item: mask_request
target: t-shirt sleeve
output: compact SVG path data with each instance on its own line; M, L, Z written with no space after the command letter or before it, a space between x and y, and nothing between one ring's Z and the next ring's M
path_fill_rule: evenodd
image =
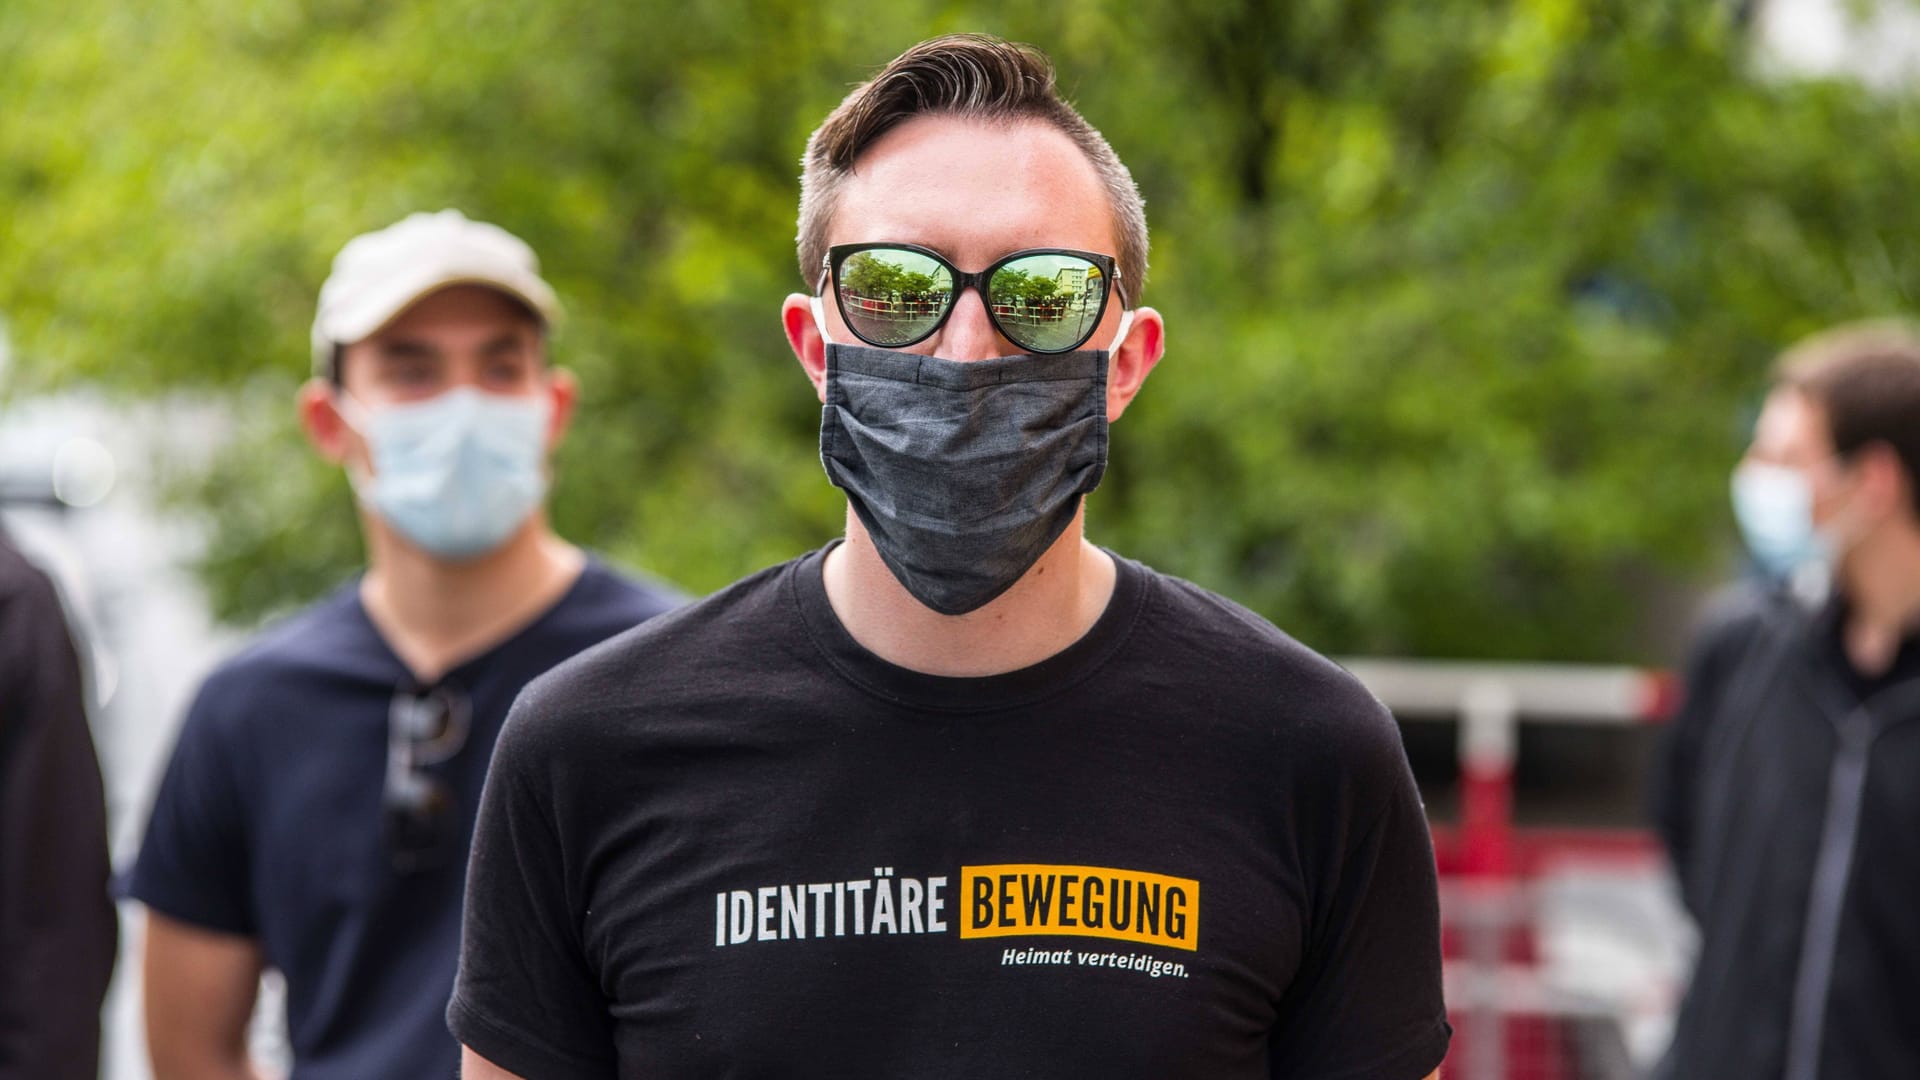
M616 1065L608 1006L582 946L581 912L570 898L571 873L556 822L554 754L563 752L545 738L550 719L537 703L542 696L538 683L518 700L501 733L485 785L469 863L459 970L446 1018L454 1037L486 1059L527 1079L614 1077Z
M228 680L217 674L203 685L190 710L163 777L131 878L128 893L163 915L214 931L251 937L259 933L251 897L251 857L247 829L249 815L240 779L238 731L227 719L240 713Z
M1354 782L1361 791L1386 789L1387 798L1355 799L1351 820L1340 822L1325 847L1333 860L1314 871L1320 882L1311 888L1313 909L1303 961L1280 1006L1280 1017L1270 1041L1271 1076L1300 1080L1420 1080L1439 1066L1451 1037L1442 995L1441 950L1436 867L1424 810L1391 718L1368 718L1375 731Z

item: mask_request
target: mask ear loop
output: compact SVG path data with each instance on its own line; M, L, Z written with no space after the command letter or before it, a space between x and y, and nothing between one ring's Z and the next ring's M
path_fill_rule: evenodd
M824 308L822 299L818 294L810 298L811 310L819 332L825 344L835 344L828 330L824 314Z
M1855 513L1856 504L1850 499L1835 510L1833 516L1824 528L1816 528L1815 532L1819 535L1828 560L1830 573L1836 573L1842 556L1859 541L1859 515ZM1813 466L1844 476L1847 471L1857 468L1858 460L1849 462L1845 455L1835 452ZM1858 476L1847 478L1846 482L1852 490L1849 495L1858 490ZM1811 492L1812 480L1809 474L1808 484ZM1809 514L1812 513L1810 493Z
M821 276L816 286L816 291L810 298L810 306L818 330L825 344L836 344L829 333L824 313L823 293L830 286L831 269L827 262L827 257L823 255Z
M332 403L336 412L349 429L353 431L364 439L370 426L370 411L342 388L335 388L332 397Z
M336 413L345 425L362 439L370 455L372 450L372 439L369 433L372 418L369 410L355 399L343 388L335 386L332 397L332 403ZM344 468L351 487L357 495L364 497L364 489L373 479L370 469L365 465L345 464Z
M1106 351L1110 354L1118 351L1120 347L1130 332L1134 313L1134 309L1124 309L1119 329Z

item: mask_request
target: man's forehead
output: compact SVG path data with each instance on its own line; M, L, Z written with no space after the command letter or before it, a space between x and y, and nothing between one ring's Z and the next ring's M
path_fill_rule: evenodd
M967 269L978 269L1007 251L1031 247L1066 247L1114 254L1116 239L1108 193L1084 152L1061 130L1038 120L992 121L937 115L915 118L886 133L862 155L841 190L829 232L830 244L887 240L912 242L935 248Z
M1802 391L1791 387L1780 387L1768 395L1755 427L1752 449L1758 454L1785 461L1806 458L1810 461L1831 455L1832 446L1825 409Z
M476 284L458 284L431 292L404 308L387 324L364 340L372 344L423 336L491 336L538 330L538 317L520 300L497 289Z

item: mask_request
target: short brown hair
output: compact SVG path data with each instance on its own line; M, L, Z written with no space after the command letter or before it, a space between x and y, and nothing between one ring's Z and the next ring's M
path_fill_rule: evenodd
M885 133L915 116L935 114L993 121L1032 119L1050 124L1068 136L1088 157L1108 194L1114 218L1121 299L1128 308L1136 304L1147 275L1148 239L1143 200L1130 174L1103 136L1057 93L1052 63L1038 48L981 34L954 34L922 42L898 56L871 79L851 92L810 137L804 154L797 242L800 270L810 289L817 283L827 244L827 233L841 187L862 154Z
M1779 360L1776 385L1800 391L1824 408L1834 449L1846 458L1872 443L1882 443L1893 449L1905 472L1912 509L1920 516L1920 324L1902 320L1878 320L1846 324L1815 335L1790 348Z

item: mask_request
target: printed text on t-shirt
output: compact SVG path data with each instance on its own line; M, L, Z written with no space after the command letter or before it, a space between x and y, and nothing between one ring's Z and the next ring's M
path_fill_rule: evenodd
M999 864L960 867L958 934L963 939L1017 936L1068 936L1091 937L1191 950L1197 949L1200 890L1197 880L1132 870L1079 865ZM846 881L782 884L714 893L714 943L718 948L758 941L877 935L946 933L950 926L949 876L896 877L892 867L876 867L872 876Z

